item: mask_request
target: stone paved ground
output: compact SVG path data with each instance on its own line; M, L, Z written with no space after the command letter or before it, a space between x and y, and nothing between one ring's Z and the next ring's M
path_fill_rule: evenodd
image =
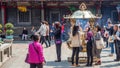
M43 67L46 68L75 68L70 66L71 65L68 61L67 63L67 57L71 56L71 50L69 50L65 44L65 42L62 46L62 62L58 63L55 63L54 61L56 58L55 46L53 45L49 48L44 48L44 54L47 61L47 64ZM28 45L27 43L14 43L13 46L13 57L10 59L5 63L0 68L29 68L29 64L26 64L24 61L27 51ZM120 68L120 62L115 62L113 61L115 56L113 57L109 57L108 55L110 51L109 47L108 49L105 49L103 50L101 56L102 54L102 65L100 66L95 66L95 65L92 67L85 67L85 64L79 64L82 66L79 68Z

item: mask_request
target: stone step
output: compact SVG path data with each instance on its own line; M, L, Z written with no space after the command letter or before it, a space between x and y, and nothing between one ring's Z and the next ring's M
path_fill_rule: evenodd
M14 35L18 35L17 36L21 35L24 27L18 27L14 27ZM28 34L31 34L31 30L32 26L28 26L30 27L25 27L28 31ZM37 26L34 28L38 30L40 28Z
M23 39L21 37L17 35L18 36L14 36L14 41L21 41ZM25 41L28 41L30 40L30 35L28 35L28 40Z

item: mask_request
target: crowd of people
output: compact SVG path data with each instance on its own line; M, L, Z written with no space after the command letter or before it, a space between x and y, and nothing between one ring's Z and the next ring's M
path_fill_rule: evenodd
M51 45L50 40L54 40L56 47L57 60L54 61L57 62L61 62L61 48L62 42L61 35L63 31L62 29L64 29L63 25L62 28L60 22L57 22L53 23L51 28L50 29L49 25L47 21L42 21L41 24L40 28L38 29L40 30L35 30L35 29L33 26L31 30L32 34L31 37L30 37L33 42L29 44L28 55L26 58L27 59L26 62L30 64L30 68L34 68L38 67L39 68L43 68L43 64L46 62L44 57L43 54L43 46L42 46L44 42L46 44L46 48L50 47ZM24 36L25 35L25 31L26 33L27 31L25 27L23 31L23 35L24 39L26 36Z
M98 58L97 59L95 63L95 65L101 65L101 53L103 48L111 47L111 54L108 56L113 56L114 52L115 52L116 56L115 61L120 61L120 26L116 25L114 25L110 22L108 22L108 27L106 27L102 28L98 25L95 26L94 30L88 25L84 30L84 31L80 27L80 25L76 24L72 27L71 28L70 36L71 42L70 47L72 47L72 57L71 55L72 62L72 66L78 67L79 65L78 60L79 62L79 52L81 52L83 48L81 36L81 32L84 32L85 32L86 48L87 57L87 61L86 66L92 66L93 64L94 57ZM36 68L36 65L39 68L43 68L43 64L46 62L44 57L43 54L43 46L42 48L43 43L45 43L47 48L51 46L50 39L54 40L56 47L57 60L54 61L57 62L61 62L61 52L62 40L62 36L61 38L63 31L64 27L62 26L61 26L60 22L56 22L52 24L52 27L49 27L49 25L47 21L42 21L42 23L39 29L40 30L35 30L33 26L32 31L31 29L33 36L32 34L31 38L33 41L33 42L29 44L29 49L28 53L29 53L28 63L30 63L30 68ZM35 58L31 58L34 57L35 55ZM50 37L51 34L51 39ZM40 44L39 42L40 40ZM39 57L36 57L37 56Z
M108 26L103 28L102 28L98 25L95 26L95 29L91 29L91 27L90 26L86 27L84 31L85 31L86 39L86 46L87 58L87 62L86 66L91 66L93 65L93 61L94 59L92 58L96 57L97 59L95 63L95 65L101 65L102 61L101 63L101 55L102 49L110 47L111 49L111 54L110 52L109 56L114 56L112 55L116 54L116 57L114 61L120 61L120 26L116 24L113 25L112 22L108 22ZM74 25L71 32L72 32L71 35L72 43L71 41L72 45L71 43L72 51L73 51L72 54L72 66L79 66L78 62L79 58L79 52L81 52L81 49L80 51L82 44L81 44L82 42L81 41L82 39L77 38L82 35L81 34L82 31L79 25ZM76 63L73 62L76 60ZM75 60L73 59L76 58ZM115 52L117 53L114 53Z

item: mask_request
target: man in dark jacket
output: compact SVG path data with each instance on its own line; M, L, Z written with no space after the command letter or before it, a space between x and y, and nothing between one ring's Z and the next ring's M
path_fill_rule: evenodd
M105 29L108 31L109 31L109 35L112 36L114 31L113 26L113 24L109 22L108 23L108 28Z
M109 32L109 38L112 37L114 31L112 23L109 22L108 24L108 28L105 29ZM111 42L107 40L109 44L108 46L108 43L106 47L110 46L111 48L111 54L108 56L113 56L114 50L114 42Z

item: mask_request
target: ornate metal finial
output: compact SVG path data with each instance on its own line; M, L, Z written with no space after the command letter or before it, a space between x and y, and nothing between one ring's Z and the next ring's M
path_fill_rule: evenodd
M81 6L80 4L79 9L83 11L87 9L86 4L85 3L81 3Z

